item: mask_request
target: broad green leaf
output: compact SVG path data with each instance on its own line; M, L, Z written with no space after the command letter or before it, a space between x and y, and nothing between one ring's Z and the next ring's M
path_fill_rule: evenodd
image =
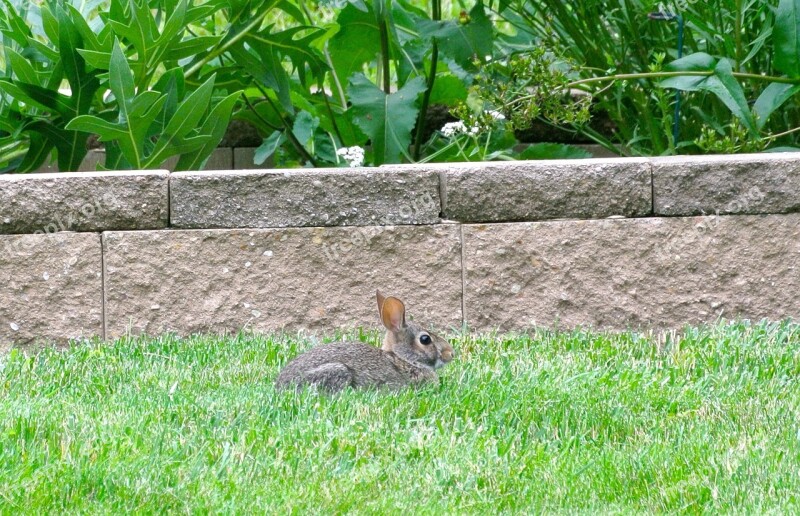
M773 153L792 152L796 152L800 151L800 147L788 146L779 146L781 147L776 147L765 150L764 152Z
M350 3L341 11L336 19L340 30L329 40L328 47L333 67L339 82L344 89L346 82L353 73L362 72L365 64L373 61L380 53L380 37L374 14L371 10L367 11L362 11Z
M34 105L43 109L55 111L65 117L71 117L75 114L68 98L55 91L31 84L23 83L15 83L0 78L0 89L17 100L27 104Z
M313 139L314 133L320 122L319 118L314 117L306 111L300 111L295 119L292 132L300 143L305 146Z
M708 54L703 52L696 52L670 63L665 66L665 71L674 72L694 72L705 71L712 72L717 64L717 60ZM685 91L694 91L697 86L708 78L705 76L690 76L688 75L669 78L661 82L661 87L669 87ZM670 86L665 86L666 82Z
M118 104L120 112L120 122L127 123L129 115L128 110L135 93L135 89L133 77L127 60L118 42L115 40L114 46L112 52L109 71L109 86L113 93Z
M82 46L80 36L74 29L71 22L66 13L60 6L57 6L55 15L58 21L58 46L65 75L72 89L80 88L81 80L81 76L84 72L84 63L82 57L75 51Z
M469 71L475 70L474 59L483 60L492 54L493 46L493 30L492 23L486 15L483 3L479 0L469 13L468 20L458 20L436 21L422 20L419 25L419 31L424 38L436 38L438 42L440 51L445 58L449 58L462 68Z
M94 134L98 136L100 141L105 142L127 137L127 132L119 125L92 115L81 115L71 120L65 127L70 130L81 131Z
M800 85L785 84L779 83L772 83L764 90L756 101L753 109L758 129L762 129L775 110L800 91Z
M773 33L775 45L774 56L774 68L795 79L800 76L800 0L780 0L776 12Z
M176 61L194 56L203 52L217 43L221 40L222 36L200 36L185 40L172 45L169 47L164 55L164 59L170 61Z
M28 46L29 40L33 40L31 32L25 20L21 18L12 5L7 0L3 0L3 2L6 6L5 13L7 17L7 28L3 32L4 35L10 38L23 48ZM0 10L0 14L4 14L2 10Z
M193 153L181 155L176 165L175 170L200 170L204 167L206 162L225 135L233 110L241 94L240 92L236 92L216 103L216 104L204 121L199 133L208 137L207 141Z
M200 21L205 20L213 15L213 13L220 9L212 1L204 4L190 7L187 9L184 21L184 25L190 25Z
M148 163L147 152L153 145L148 136L154 122L163 109L167 96L155 91L144 91L139 95L135 95L135 88L132 73L124 54L115 39L109 70L109 84L118 107L119 112L117 123L105 126L105 130L109 132L109 137L114 141L107 144L107 151L111 143L117 146L124 159L120 160L115 158L114 162L125 162L127 166L137 169L143 168L144 164Z
M29 146L26 154L22 161L17 167L16 172L23 173L31 172L38 169L46 160L54 148L54 144L36 131L29 132Z
M758 136L758 130L753 115L750 110L743 89L733 76L730 61L723 58L718 61L713 69L713 75L700 77L696 77L697 81L693 80L689 81L684 77L669 78L660 82L660 87L674 88L684 91L705 91L710 92L717 96L735 116L739 119L752 135Z
M287 72L284 68L278 49L271 45L256 44L257 56L249 51L239 47L231 53L239 64L243 65L248 74L275 92L275 94L284 110L290 113L294 113L294 107L291 101L291 81Z
M29 127L45 137L57 148L58 165L59 171L77 171L79 168L87 152L86 143L90 134L84 132L67 130L48 121L41 120L29 125Z
M411 132L414 126L418 110L416 104L417 96L425 90L425 80L420 76L409 81L397 92L387 95L373 84L362 74L355 74L350 79L348 95L351 100L355 124L359 126L371 140L375 165L386 163L398 162L402 154L408 158L408 149L411 139Z
M14 50L10 48L6 48L5 50L8 61L14 74L20 81L31 84L37 85L41 85L37 74L35 70L27 60Z
M665 71L695 71L712 70L716 66L717 60L710 55L704 52L696 52L673 61L665 66Z
M452 107L457 105L458 103L466 100L468 93L467 88L463 81L456 77L451 75L440 75L436 77L430 99L430 104L434 105L438 104Z
M212 75L209 79L187 97L179 106L174 115L164 130L164 136L181 138L187 135L191 130L195 129L197 125L207 110L213 90L216 76Z
M170 44L174 38L179 37L185 26L184 21L187 5L185 0L180 0L175 9L169 16L159 37L156 42L156 45L163 47Z
M103 49L104 47L97 35L93 31L82 14L72 5L68 4L64 7L69 11L74 28L79 34L84 45L89 50L99 51Z
M310 23L309 19L304 15L302 10L295 5L298 3L290 0L281 0L276 6L290 17L296 22L301 25L306 25Z
M157 127L153 127L158 133L162 133L164 128L166 127L177 111L180 99L184 98L185 92L185 79L182 68L175 68L165 72L152 89L166 96L166 100L160 114L157 118Z
M180 155L188 153L195 153L201 148L210 140L210 136L206 135L199 135L172 141L168 146L158 149L152 153L143 161L142 168L147 169L161 167L168 158L175 155Z
M128 12L123 11L118 15L110 17L108 24L119 38L133 45L136 51L137 59L131 63L136 72L135 76L140 89L146 87L149 79L150 69L158 64L158 59L153 55L158 49L158 28L152 13L149 8L147 0L128 0L129 7Z
M302 85L306 85L306 71L310 72L313 78L317 79L319 84L328 68L321 53L314 47L314 43L324 35L325 31L320 28L301 26L274 33L271 32L272 25L262 31L248 35L246 39L247 43L254 48L259 55L263 52L270 50L273 55L281 62L284 57L288 57Z
M591 158L592 154L584 149L575 146L553 143L540 143L531 145L526 148L519 154L518 158L522 160L537 160L560 159L580 159Z
M206 112L213 92L215 76L213 74L203 85L191 94L180 104L172 117L167 124L158 140L146 165L158 165L170 156L187 152L181 150L188 140L197 142L196 138L188 138L189 133L194 130ZM193 146L191 150L196 150Z
M78 49L79 53L87 64L92 67L101 70L108 70L111 57L111 53L107 52L95 51L83 49Z
M157 102L161 98L161 94L156 91L145 91L134 98L130 104L129 116L134 120L142 116L152 108L153 104Z
M42 6L41 11L43 28L47 37L54 46L58 46L60 37L59 24L57 18L48 6ZM56 5L56 9L61 8Z
M74 26L66 11L57 6L56 13L59 25L59 51L65 75L70 85L72 103L77 114L84 114L88 112L94 96L100 85L94 74L87 73L84 60L77 50L82 46L81 37Z
M265 138L260 146L256 149L254 157L254 164L261 165L270 157L285 140L284 132L275 130L269 137Z

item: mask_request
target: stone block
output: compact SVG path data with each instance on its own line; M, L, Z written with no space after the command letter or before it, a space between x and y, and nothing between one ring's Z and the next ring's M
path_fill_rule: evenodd
M800 214L785 215L700 217L472 225L464 226L465 272L465 314L471 329L521 330L536 325L566 328L585 326L613 329L667 327L714 322L717 318L780 319L800 315Z
M12 346L30 346L38 344L64 343L68 340L103 335L102 316L102 276L101 238L99 234L61 232L49 235L0 235L0 301L0 352L6 351Z
M440 328L460 327L462 304L460 227L444 224L433 226L413 226L345 228L304 228L245 230L201 230L103 233L107 336L114 338L127 332L157 334L170 330L184 335L200 332L235 332L245 328L261 331L331 330L364 325L371 328L380 326L375 299L375 289L405 300L409 315Z
M14 174L0 175L0 234L51 233L62 231L87 232L93 231L166 228L168 220L168 173L164 171L143 172L88 172L37 174Z
M178 173L172 174L170 186L172 225L177 228L243 228L394 225L399 224L430 224L439 221L439 179L435 174L377 169L315 169L311 170L278 170Z
M656 158L652 160L653 171L654 207L656 215L678 216L704 215L788 213L800 211L800 153L765 153L763 154Z
M646 159L619 158L611 159L560 160L438 165L429 169L444 171L446 186L445 218L465 222L507 222L567 219L603 218L612 216L633 217L648 216L652 211L652 191L650 166Z

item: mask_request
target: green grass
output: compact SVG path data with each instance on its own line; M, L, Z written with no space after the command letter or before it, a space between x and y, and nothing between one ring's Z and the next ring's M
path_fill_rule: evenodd
M0 513L87 512L387 513L658 512L797 512L800 477L800 325L736 323L664 337L583 332L455 338L459 357L443 371L441 385L394 393L349 391L336 396L275 391L272 384L281 364L314 342L306 338L258 336L138 339L126 338L112 344L81 345L64 352L47 350L30 357L15 351L0 358Z

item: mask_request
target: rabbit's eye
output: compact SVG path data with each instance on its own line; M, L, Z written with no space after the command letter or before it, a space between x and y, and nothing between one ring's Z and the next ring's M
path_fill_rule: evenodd
M420 343L424 345L430 345L432 341L430 336L426 334L422 334L419 338Z

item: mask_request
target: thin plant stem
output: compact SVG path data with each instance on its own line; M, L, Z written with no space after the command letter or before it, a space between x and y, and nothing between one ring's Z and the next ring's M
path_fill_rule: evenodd
M438 46L436 38L433 37L430 70L427 79L426 89L423 95L422 103L417 120L414 141L414 150L413 157L414 161L418 161L421 154L422 136L426 127L427 115L430 99L435 82L438 63ZM441 18L441 0L433 0L432 5L432 19L438 22Z
M268 127L273 130L281 130L280 127L273 124L256 111L255 106L246 95L243 91L241 95L247 106L258 119Z
M272 9L266 9L252 20L244 29L229 40L211 51L202 59L188 70L185 74L186 79L202 69L202 67L225 52L230 48L235 45L253 30L259 27L264 19Z
M269 97L267 92L258 84L255 84L266 100L270 105L280 119L285 128L284 133L295 149L305 160L309 162L315 167L319 166L314 159L297 139L292 130L291 124L289 122L283 115L280 110Z
M773 135L768 136L763 138L764 140L771 141L784 136L798 132L800 132L800 127L796 127L794 128L786 131Z
M714 71L677 71L675 72L653 72L611 75L611 76L594 77L571 82L565 86L569 88L585 84L621 80L647 79L677 77L682 76L710 76L714 75ZM800 84L800 78L796 78L780 77L747 73L732 72L734 77L744 79L749 79L772 82L787 84Z
M387 17L386 8L387 10L386 0L378 0L375 4L377 21L379 29L380 36L381 54L383 89L388 96L391 92L390 61L390 55Z
M323 90L322 93L323 99L329 114L332 125L335 133L342 145L347 145L347 142L345 142L339 129L336 121L336 117L332 110L328 97Z

